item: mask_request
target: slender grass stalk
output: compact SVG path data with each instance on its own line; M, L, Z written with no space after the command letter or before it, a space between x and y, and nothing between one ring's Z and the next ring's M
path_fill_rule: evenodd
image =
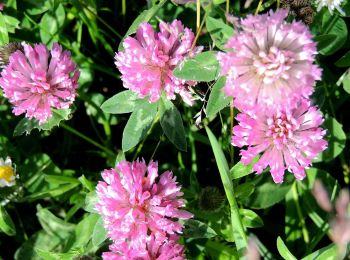
M206 21L207 14L206 12L201 23L199 27L199 29L196 34L195 38L192 44L191 49L192 50L196 44L197 41L199 37L201 31L204 25L205 19Z
M230 0L226 0L226 12L228 15L229 12Z
M255 12L255 16L256 15L258 14L260 9L262 5L263 0L259 0L259 2Z
M308 230L307 230L303 214L302 213L300 205L298 196L297 183L295 180L292 186L292 192L294 201L296 205L297 212L300 222L302 229L303 238L305 243L308 244L310 241Z
M83 134L77 130L69 126L64 123L61 122L60 125L62 127L68 131L83 139L93 145L99 148L105 152L109 155L113 156L116 154L111 150L98 143L89 137Z
M126 0L122 0L122 15L125 16L126 14Z
M200 0L197 0L196 11L197 17L196 21L196 25L197 35L200 30L200 23L201 19L200 15L201 7Z

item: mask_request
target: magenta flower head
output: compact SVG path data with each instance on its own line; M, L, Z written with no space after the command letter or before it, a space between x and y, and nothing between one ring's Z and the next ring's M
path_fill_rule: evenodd
M143 260L185 260L184 247L176 242L178 238L176 235L173 235L169 238L159 233L156 235L152 234L147 237L146 247L145 250L134 250L129 248L125 248L124 252L120 252L120 247L114 248L114 245L111 245L110 248L111 252L104 252L102 255L103 259L108 260L122 260L136 259Z
M11 54L8 65L1 71L0 85L5 95L13 106L13 114L18 115L25 113L26 118L34 118L38 120L40 124L45 123L52 115L52 108L65 109L69 107L73 102L76 96L76 88L79 86L77 82L80 74L74 62L73 62L69 51L62 51L62 47L55 42L50 52L44 44L37 44L33 47L29 44L23 43L23 53L20 49Z
M124 252L125 248L129 248L140 251L145 250L148 234L153 234L170 235L182 232L183 225L177 222L176 219L189 219L194 215L178 208L185 206L184 200L177 198L184 194L180 191L181 186L177 185L176 179L170 171L166 171L159 176L157 163L151 161L147 167L144 161L137 161L131 162L123 161L118 164L115 169L105 170L102 174L104 181L100 181L97 186L97 194L99 199L96 208L102 216L109 236L114 241L114 251L119 251Z
M189 86L194 86L197 82L184 80L174 77L173 72L174 68L182 61L186 58L198 53L203 49L200 47L191 48L195 38L193 32L189 29L184 27L180 21L174 20L171 24L163 22L159 23L160 32L156 33L149 23L142 23L138 29L135 37L127 37L123 43L124 51L115 54L116 65L123 77L121 77L125 87L137 93L141 99L148 96L150 102L156 102L164 91L168 99L176 99L176 93L180 95L185 102L191 105L193 101L192 96L189 90Z
M232 144L239 147L248 146L247 150L241 150L241 161L246 165L251 163L252 159L261 154L261 157L253 167L253 170L260 174L268 165L275 183L282 183L285 170L291 171L298 180L305 178L305 168L309 167L312 161L319 153L327 148L327 143L323 138L326 131L319 127L323 121L321 112L314 106L310 106L309 101L301 100L296 108L292 109L282 109L274 111L264 110L257 108L250 114L239 113L236 118L239 124L233 128Z
M290 24L284 20L288 14L288 10L280 10L266 14L254 16L250 15L245 19L241 20L240 25L241 30L231 37L225 47L232 50L226 53L219 53L218 56L222 69L221 73L227 76L227 80L224 93L235 98L235 106L241 110L245 110L253 108L257 105L268 106L288 105L293 107L298 100L303 97L306 98L312 94L315 80L321 80L321 70L314 64L316 51L316 45L309 30L303 23L295 21Z

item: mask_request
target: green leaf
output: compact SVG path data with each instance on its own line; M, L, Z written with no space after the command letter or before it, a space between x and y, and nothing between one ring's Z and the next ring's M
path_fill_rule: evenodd
M136 93L130 90L126 90L119 93L115 95L107 100L101 105L101 109L106 113L116 114L120 114L133 112L138 105L140 105L140 103L145 102L142 98L141 100Z
M220 19L216 19L209 16L206 19L206 27L212 39L214 44L221 50L225 50L224 46L227 42L230 37L234 35L234 31L233 28Z
M40 36L43 43L47 45L51 45L54 41L55 42L59 40L59 32L64 24L65 18L65 12L64 8L62 4L59 4L57 8L54 12L46 12L42 17L40 23Z
M258 156L256 157L255 157L249 165L245 165L240 161L233 166L230 171L231 180L241 178L252 173L253 171L253 167L260 157Z
M337 67L349 67L350 65L350 51L349 51L338 60L335 64Z
M224 77L220 77L216 82L213 87L210 94L206 108L206 112L208 117L212 117L213 116L224 108L231 102L232 98L225 95L224 92L223 88L224 88L226 82L226 78Z
M261 209L270 207L279 202L282 201L290 189L292 184L286 179L283 184L278 184L274 183L269 173L262 173L262 175L254 178L255 189L252 195L246 199L244 203L246 206L257 209ZM294 178L289 173L288 178ZM273 194L273 196L270 195Z
M298 259L293 256L293 255L288 249L281 238L279 236L277 239L277 248L281 256L286 260L296 260Z
M214 155L223 185L225 190L226 196L228 200L230 205L231 221L231 226L233 230L233 235L239 256L243 256L245 249L247 246L247 240L245 232L243 226L236 200L235 199L232 181L229 176L229 167L227 161L223 152L216 138L209 128L205 127Z
M17 250L14 257L15 259L16 260L28 259L33 260L40 260L44 259L37 254L37 250L42 250L46 251L51 252L59 250L62 250L62 246L66 241L62 238L59 236L54 236L47 234L44 230L40 230L40 231L36 233L23 243Z
M85 201L84 210L91 213L97 213L97 210L95 208L96 203L98 202L98 198L95 190L94 190L90 192L86 195Z
M56 197L61 195L73 189L79 185L81 183L71 183L69 184L61 185L56 188L51 189L40 192L33 193L33 194L23 198L23 201L32 201L48 197Z
M73 249L66 253L54 253L50 251L46 251L38 248L35 248L35 250L39 257L40 257L44 260L66 260L79 259L79 256L83 255L84 251L82 248L78 249Z
M103 219L100 217L97 221L93 231L92 238L92 242L94 246L98 247L108 238L107 233L107 232L104 226Z
M171 101L163 97L162 98L159 104L160 118L160 123L163 130L165 134L168 138L179 150L186 151L187 147L186 136L183 124L182 118L180 113Z
M243 225L247 228L256 228L261 227L264 225L263 221L254 211L247 209L239 209L239 210L242 220Z
M193 58L185 60L178 65L173 72L174 76L182 79L207 82L215 80L218 76L220 69L218 60L216 58L216 52L210 51L204 52L198 54Z
M156 116L157 112L157 103L151 103L145 102L147 103L140 104L136 109L131 115L125 127L123 132L122 143L122 148L123 152L125 152L136 146L145 136L150 128Z
M0 45L3 45L9 43L9 40L7 28L5 19L1 12L0 13Z
M238 200L244 200L248 197L253 193L255 189L255 185L249 182L245 182L237 186L235 190L235 194Z
M206 224L200 221L190 219L185 222L184 237L193 238L191 239L204 238L211 238L217 236L217 233L210 227Z
M119 45L118 50L118 51L122 51L123 49L123 42L126 37L130 35L135 33L139 27L142 22L147 22L151 20L156 14L159 10L166 2L168 0L162 0L156 5L155 5L149 9L142 12L134 21L129 28Z
M343 80L342 81L343 87L345 91L349 94L350 94L350 74L348 71L344 76Z
M61 219L57 217L47 209L43 208L39 205L37 207L37 214L36 214L40 223L43 228L49 235L58 236L62 238L68 238L73 231L74 231L75 225L70 223L68 223Z
M302 260L331 260L336 259L338 248L336 244L333 243L316 251L301 259ZM344 258L339 256L338 260L339 259L343 259Z
M18 29L19 27L19 25L20 21L14 17L6 15L3 15L6 25L8 33L15 33L15 29Z
M58 175L45 175L45 180L50 183L55 184L59 184L57 185L64 184L77 183L77 184L81 183L76 178L64 176Z
M19 136L25 133L27 136L33 129L44 130L50 130L54 127L59 125L62 120L67 120L70 118L71 114L71 110L69 109L64 109L59 110L53 109L52 112L53 116L45 123L41 125L40 125L38 120L34 119L30 119L24 118L19 122L15 128L14 132L14 136Z
M74 234L72 234L71 238L68 243L66 247L67 250L72 249L78 247L84 247L91 241L94 229L97 222L100 218L101 217L97 214L89 214L89 215L85 217L77 224L75 229Z
M317 43L317 48L319 52L323 51L325 49L336 39L336 35L330 34L324 34L326 35L321 35L314 37L314 39Z
M0 205L0 231L4 233L9 236L14 236L16 233L16 229L14 224L10 216L2 205Z
M84 187L90 191L90 192L94 190L96 185L95 183L89 180L83 175L82 176L78 178L78 179L83 186Z
M328 148L319 155L317 159L314 160L314 162L326 161L326 162L330 161L335 158L342 152L345 147L346 139L346 134L344 133L342 125L334 118L330 117L325 120L323 126L326 130L327 128L327 134L326 138L328 141Z
M322 21L322 25L324 34L330 34L335 36L335 39L331 42L324 48L322 48L319 52L324 55L330 55L334 53L338 50L345 44L347 37L348 32L347 31L347 27L345 22L343 19L336 15L330 15L328 12L324 14Z
M240 259L238 254L237 251L234 246L230 245L226 245L226 244L218 242L219 241L208 240L206 244L205 245L205 249L208 255L211 256L211 259L222 260L235 260Z

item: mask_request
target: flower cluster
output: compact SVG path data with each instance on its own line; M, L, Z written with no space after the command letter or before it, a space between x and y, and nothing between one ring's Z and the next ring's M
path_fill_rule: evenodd
M184 200L177 198L183 195L172 172L167 171L158 176L158 163L150 162L148 166L142 161L137 161L131 162L123 161L118 164L115 169L106 170L102 173L103 181L99 182L96 189L99 200L95 207L102 216L109 236L113 242L110 249L112 251L104 254L104 259L133 259L137 258L146 259L183 259L183 247L175 242L178 240L176 234L182 233L183 225L175 220L192 218L192 214L179 208L185 205Z
M8 98L13 107L13 112L16 116L25 113L27 118L34 118L38 120L40 124L45 123L52 115L52 108L65 109L69 107L73 102L76 96L76 88L79 86L77 82L80 74L71 58L70 52L66 51L62 51L62 47L55 42L50 52L44 44L38 44L33 47L29 44L23 43L23 51L19 49L11 54L8 65L1 71L0 85L4 92L4 96Z
M256 156L262 155L253 168L257 173L261 173L269 165L273 180L277 183L282 183L285 170L292 172L297 179L303 179L305 175L305 168L311 165L312 160L327 147L327 142L322 139L326 132L319 127L323 121L322 115L316 107L311 105L309 98L314 90L315 81L321 79L321 71L315 63L316 46L308 29L303 23L295 21L289 24L285 20L289 11L280 10L266 14L254 16L250 15L239 23L240 31L230 38L225 47L232 50L218 55L223 74L227 76L225 91L227 95L234 97L234 105L243 112L235 117L240 124L233 128L232 144L239 147L248 146L247 150L241 150L242 162L248 165Z
M173 71L178 64L186 58L198 53L202 50L202 48L192 46L194 42L195 37L193 33L190 29L184 27L180 21L175 20L171 23L160 22L159 26L160 32L156 33L149 23L142 23L138 29L135 37L127 37L123 43L124 51L115 54L116 65L122 74L122 79L124 87L136 92L140 98L148 97L150 102L156 102L161 96L163 90L168 99L174 100L177 92L187 104L192 105L193 99L189 87L196 85L196 81L188 81L177 78L173 75Z

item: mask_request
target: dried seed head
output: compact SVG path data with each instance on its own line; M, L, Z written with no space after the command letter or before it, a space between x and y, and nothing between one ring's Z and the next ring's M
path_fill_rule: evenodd
M4 68L9 62L9 59L12 53L16 52L18 50L23 51L23 47L21 43L17 42L13 42L6 44L7 45L0 46L0 68Z

